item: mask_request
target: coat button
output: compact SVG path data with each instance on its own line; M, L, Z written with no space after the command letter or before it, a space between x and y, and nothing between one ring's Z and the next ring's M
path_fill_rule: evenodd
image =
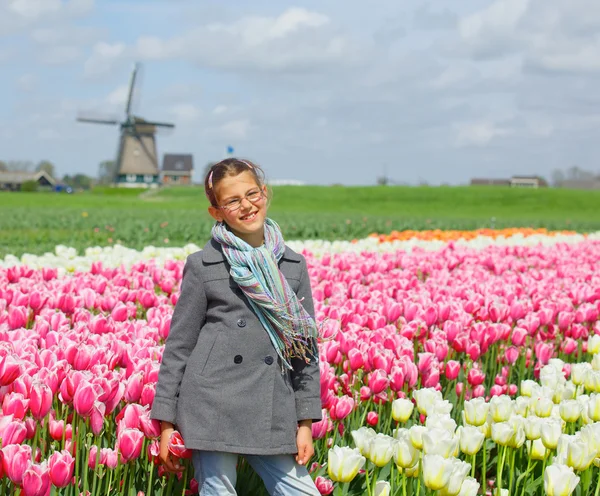
M245 327L246 325L246 321L243 319L238 319L237 323L238 327Z
M243 359L244 358L240 355L236 355L234 358L234 363L238 364L242 363Z
M274 361L272 356L269 356L265 357L264 361L267 365L271 365L273 362Z

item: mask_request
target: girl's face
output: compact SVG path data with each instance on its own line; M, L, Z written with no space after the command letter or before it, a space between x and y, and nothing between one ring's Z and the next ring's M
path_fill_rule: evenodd
M209 212L215 220L226 223L235 235L254 246L262 245L264 233L264 223L267 213L266 186L259 187L252 173L247 170L235 176L225 176L215 187L215 195L219 207L209 206Z

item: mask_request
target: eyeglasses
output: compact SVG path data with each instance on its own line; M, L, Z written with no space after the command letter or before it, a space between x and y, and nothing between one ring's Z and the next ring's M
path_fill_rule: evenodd
M256 189L248 192L243 198L239 199L233 199L227 202L226 204L219 206L219 208L229 212L234 212L240 209L242 204L242 200L245 199L251 203L254 204L258 203L264 197L262 189Z

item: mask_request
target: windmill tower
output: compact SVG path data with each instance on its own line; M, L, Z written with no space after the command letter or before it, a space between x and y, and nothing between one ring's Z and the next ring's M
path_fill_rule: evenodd
M121 122L116 119L98 119L79 116L76 121L98 124L113 125L120 125L120 136L117 151L115 169L114 184L123 187L157 187L159 183L159 166L158 162L155 135L158 128L174 128L174 124L168 123L147 121L132 114L132 101L139 65L135 64L131 77L125 111L125 120Z

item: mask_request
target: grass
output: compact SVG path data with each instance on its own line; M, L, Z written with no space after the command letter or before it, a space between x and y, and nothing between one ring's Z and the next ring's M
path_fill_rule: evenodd
M270 214L282 227L286 239L311 238L334 239L350 239L365 236L372 232L388 232L394 229L473 229L485 227L541 227L582 231L600 230L600 192L553 189L526 190L497 187L357 187L281 186L274 188ZM40 253L53 250L56 244L65 244L79 249L94 245L108 245L118 242L138 249L151 244L158 246L179 246L191 242L201 245L209 238L212 220L206 211L207 201L201 188L176 187L140 194L140 190L126 190L107 188L72 195L49 193L0 193L0 258L7 254Z

